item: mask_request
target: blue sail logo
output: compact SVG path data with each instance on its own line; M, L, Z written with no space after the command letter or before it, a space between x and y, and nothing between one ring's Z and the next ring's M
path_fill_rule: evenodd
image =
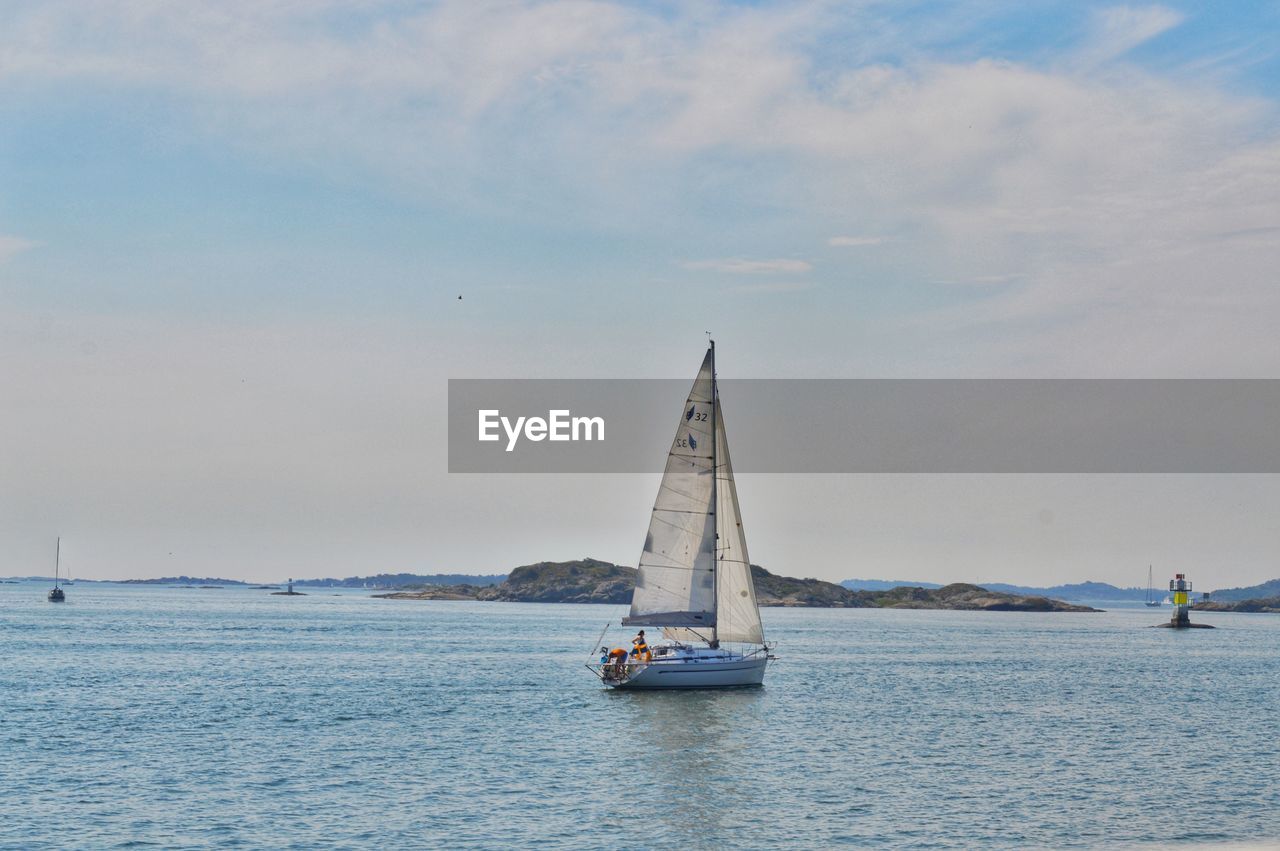
M686 413L686 421L691 420L694 415L697 406L691 406Z
M696 441L690 432L688 439L688 441L690 448L695 450L697 449L697 445Z

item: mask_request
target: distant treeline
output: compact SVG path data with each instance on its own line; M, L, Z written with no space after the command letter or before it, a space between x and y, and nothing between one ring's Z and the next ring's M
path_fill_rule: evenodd
M1142 587L1123 588L1104 583L1090 582L1043 587L1020 586L1011 584L984 582L981 586L989 590L1019 595L1046 596L1057 599L1105 601L1140 601L1145 599L1148 591ZM1280 596L1280 579L1275 579L1253 586L1213 590L1210 598L1222 601L1241 601ZM884 591L900 586L908 586L935 589L942 587L935 583L869 579L848 579L839 584L852 590ZM1155 582L1152 594L1159 600L1168 594L1167 579ZM1197 586L1197 595L1203 590L1209 590L1208 583L1202 580Z
M1238 588L1230 588L1213 591L1211 596L1216 601L1240 601L1280 597L1280 579L1274 579L1258 585Z
M1022 586L1004 583L982 582L981 587L991 591L1024 596L1043 596L1056 599L1110 601L1133 600L1142 601L1145 597L1147 589L1138 587L1123 588L1105 583L1089 582L1059 585L1048 587ZM849 579L839 583L852 590L884 591L903 586L937 589L943 586L936 583L870 579ZM1155 590L1160 596L1165 593L1157 586Z

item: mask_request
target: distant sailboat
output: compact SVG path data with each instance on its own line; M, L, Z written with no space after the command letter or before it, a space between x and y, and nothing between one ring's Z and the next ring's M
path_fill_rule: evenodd
M761 684L771 655L765 642L743 530L715 374L715 347L712 341L684 406L655 503L641 558L629 616L623 619L623 625L661 628L666 643L650 647L640 655L605 651L600 663L589 665L607 687L623 689L702 688ZM737 650L723 647L722 643L738 644Z
M1148 585L1147 588L1145 606L1150 607L1159 607L1163 604L1154 598L1153 585L1152 566L1149 565Z
M65 593L60 586L59 581L60 551L60 536L57 540L55 559L55 586L48 592L47 599L51 602L61 602L65 601Z

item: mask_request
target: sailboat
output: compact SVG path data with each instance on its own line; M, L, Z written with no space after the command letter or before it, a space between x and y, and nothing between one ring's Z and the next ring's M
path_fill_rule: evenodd
M1159 607L1163 604L1153 596L1152 566L1149 565L1149 569L1148 582L1146 596L1145 606L1150 607Z
M712 340L684 405L655 502L641 557L629 615L621 622L626 626L661 628L664 641L628 658L616 650L612 662L606 648L599 664L588 664L606 686L619 689L699 688L761 685L771 655L766 645L746 545L715 374L715 344Z
M60 546L60 537L57 539L55 561L55 584L53 588L48 591L47 598L49 602L61 602L65 601L65 593L62 589L59 584Z

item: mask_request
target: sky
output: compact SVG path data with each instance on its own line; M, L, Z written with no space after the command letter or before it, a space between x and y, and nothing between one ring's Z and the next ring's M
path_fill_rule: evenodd
M0 10L0 575L48 574L56 535L69 568L83 578L207 575L251 579L409 571L494 573L534 561L588 556L635 564L657 484L653 476L468 476L447 474L444 407L447 378L693 376L712 328L724 377L1280 377L1280 4L1016 2L463 2L240 0L206 3L9 1ZM1244 585L1280 576L1280 484L1274 476L759 476L741 476L739 490L753 560L784 575L1053 583L1091 579L1141 585L1146 565L1189 572L1201 588Z

